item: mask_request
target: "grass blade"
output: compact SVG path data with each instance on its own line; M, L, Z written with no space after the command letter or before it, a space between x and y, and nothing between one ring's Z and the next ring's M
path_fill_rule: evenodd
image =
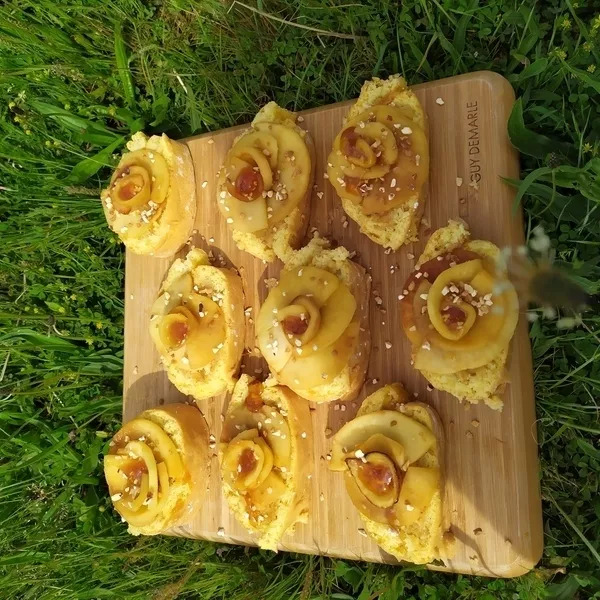
M521 97L515 102L508 121L508 132L509 138L514 147L522 153L537 158L544 159L548 154L558 152L564 145L542 134L539 134L528 129L525 125L523 117L523 101Z
M564 510L560 506L556 501L552 495L548 495L548 497L556 509L562 516L573 530L587 547L590 553L594 558L600 566L600 555L596 549Z
M114 48L116 64L119 75L122 85L123 94L129 108L134 112L136 107L135 93L135 89L130 69L127 48L123 36L123 25L120 21L115 27L114 38Z
M73 169L65 181L66 183L74 185L81 184L98 172L102 167L109 166L109 160L114 151L126 142L124 137L120 137L104 149L92 156L85 158L75 165Z

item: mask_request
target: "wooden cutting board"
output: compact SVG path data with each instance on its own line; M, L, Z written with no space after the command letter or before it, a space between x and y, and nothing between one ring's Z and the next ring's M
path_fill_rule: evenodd
M396 564L396 560L363 535L360 517L346 495L341 474L328 471L326 457L329 451L331 434L353 417L362 399L383 384L399 381L439 411L446 435L445 455L446 469L445 515L457 539L456 554L446 566L432 565L434 569L502 577L518 576L531 569L542 555L542 520L538 470L532 362L526 321L522 317L513 340L509 367L510 383L504 395L504 412L496 412L483 405L462 404L445 393L427 390L427 381L410 367L410 346L401 329L397 297L430 232L459 216L469 223L474 238L488 239L501 246L515 246L524 243L522 215L512 211L513 191L500 177L519 177L518 157L507 139L506 126L515 95L507 80L491 72L479 72L414 86L429 118L431 165L429 196L418 242L390 254L363 235L352 220L347 220L335 192L323 175L328 153L351 102L345 102L303 112L304 124L315 141L317 163L310 226L358 254L355 259L372 273L372 291L384 301L381 305L371 300L372 349L367 381L357 401L343 405L335 402L312 409L314 453L313 477L310 481L312 500L309 522L281 541L282 550ZM126 252L124 416L125 422L146 408L185 399L168 381L148 333L149 310L171 260L140 257ZM215 195L216 172L241 126L184 140L194 159L198 201L196 230L190 243L213 253L216 262L235 265L243 278L247 304L255 315L266 292L265 279L279 275L280 263L269 266L236 248L218 210ZM253 539L235 521L221 496L218 462L214 448L207 500L201 512L192 515L174 534L227 543L253 545ZM214 437L219 439L226 402L225 396L200 403ZM259 376L266 371L262 358L245 356L242 371ZM254 336L253 324L247 319L247 345L252 352Z

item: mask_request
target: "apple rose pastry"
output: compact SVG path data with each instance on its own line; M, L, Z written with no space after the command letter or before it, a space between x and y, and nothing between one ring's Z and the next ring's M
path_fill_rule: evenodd
M186 145L170 140L166 135L149 137L138 131L127 144L128 152L123 155L112 177L108 188L102 191L101 199L107 221L111 229L116 232L123 243L136 254L151 255L158 257L169 257L183 246L191 233L196 213L196 200L194 171L191 156Z
M443 434L437 414L429 405L418 402L408 402L407 394L400 384L384 386L363 401L355 419L345 424L334 436L331 455L330 470L343 472L346 489L352 502L360 513L367 533L384 550L398 559L423 564L450 554L452 538L443 525L443 489L441 469L441 458Z
M183 404L172 404L163 407L147 410L123 426L114 436L109 445L109 452L104 458L104 472L114 507L129 526L129 532L135 535L156 535L181 523L194 511L200 509L208 479L208 428L202 415L197 408Z
M219 208L233 232L233 238L238 247L265 261L272 262L277 256L282 257L304 237L310 210L310 199L314 165L313 143L308 133L297 125L295 114L278 106L275 102L270 102L259 111L248 130L235 140L226 157L218 176L217 197Z
M413 92L407 89L405 80L396 74L386 80L376 78L364 84L357 102L349 111L342 129L335 139L328 161L328 178L340 197L345 212L360 225L361 231L377 243L395 250L403 244L415 240L425 197L424 187L429 174L429 148L424 110Z
M464 224L450 220L449 225L433 233L418 261L418 266L405 284L401 304L403 328L412 345L414 366L437 388L474 403L482 400L495 408L502 408L502 402L499 397L505 382L505 368L509 346L518 321L519 303L514 287L497 266L498 248L490 242L470 239L470 235Z
M329 249L327 242L320 238L313 238L306 247L290 255L277 285L271 289L259 312L256 324L257 344L271 370L271 375L277 382L289 387L300 396L315 402L326 402L338 399L350 399L357 394L364 380L370 349L370 337L368 327L368 302L370 287L370 278L362 267L349 260L349 252L344 248Z
M219 452L224 495L230 508L239 522L251 532L256 534L259 547L275 551L283 534L299 522L306 523L308 511L308 488L306 479L311 456L311 422L308 404L287 388L282 386L266 386L246 375L242 375L235 387L224 422Z
M234 377L238 371L244 346L244 300L241 279L234 270L211 266L205 252L199 249L192 249L185 259L177 259L170 268L151 309L150 333L171 382L183 393L200 400L231 390L235 382Z

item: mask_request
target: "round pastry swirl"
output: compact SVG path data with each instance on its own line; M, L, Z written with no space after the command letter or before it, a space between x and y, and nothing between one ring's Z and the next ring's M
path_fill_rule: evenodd
M218 188L218 205L221 212L234 229L244 232L259 232L276 225L284 220L298 205L305 196L310 183L311 169L311 159L305 140L298 130L281 124L262 122L254 125L249 131L236 141L226 156L225 162L219 173Z
M103 194L103 200L110 217L110 223L113 231L125 233L129 228L138 227L142 229L149 228L154 221L158 220L165 207L170 184L170 173L168 164L164 156L158 152L145 148L124 154L112 177L108 188Z
M191 273L185 273L160 294L151 309L152 317L151 334L161 355L177 361L180 366L195 370L203 368L215 359L223 347L226 334L226 321L221 305L223 300L208 290L201 290L194 285Z
M189 477L175 443L159 425L145 418L136 418L128 423L113 437L108 455L104 457L104 470L113 504L122 517L133 527L147 527L157 521L164 511L176 484L188 481Z
M440 469L422 458L428 453L436 452L436 438L432 431L421 422L402 412L386 408L361 415L345 425L334 437L330 468L337 471L343 471L346 488L351 500L361 514L373 521L386 524L396 529L414 523L428 507L434 494L440 489Z
M335 275L328 271L312 266L305 266L282 272L278 285L272 289L260 310L257 321L257 341L260 350L280 382L295 390L308 389L331 382L346 366L358 340L359 324L356 314L356 300L348 287Z
M428 142L424 129L413 121L414 115L410 109L384 105L372 107L348 122L336 138L328 160L328 177L340 196L360 205L364 215L380 215L402 205L419 193L428 176L429 162Z
M513 335L518 319L518 299L512 284L498 272L492 261L464 248L457 248L451 252L437 257L421 265L409 278L405 284L401 306L403 328L413 346L414 366L418 369L440 374L449 374L469 369L476 369L488 363L507 347Z
M224 424L221 447L221 469L224 482L243 497L250 524L259 528L268 524L277 514L277 504L286 490L286 483L290 470L292 447L290 428L286 419L278 407L264 402L261 396L263 384L254 382L249 385L248 395L242 405L229 414Z

